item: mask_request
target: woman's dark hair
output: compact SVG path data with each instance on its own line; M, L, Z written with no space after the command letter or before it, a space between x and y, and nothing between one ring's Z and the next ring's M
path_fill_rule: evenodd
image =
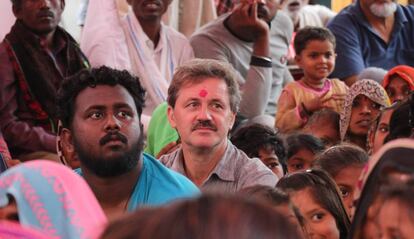
M410 110L410 105L409 101L407 101L396 107L396 108L392 114L391 117L389 125L389 133L384 140L384 143L400 138L410 138L410 137L412 133L412 129L410 125L410 118L409 114Z
M163 239L167 238L172 239L180 239L184 238L199 239L208 239L212 238L223 239L229 239L233 238L244 239L256 238L269 239L292 239L301 238L297 230L285 217L268 205L249 200L239 196L209 195L203 195L200 197L192 200L182 201L165 207L146 209L139 209L134 213L112 223L108 226L103 234L102 239L130 239Z
M347 238L349 227L350 229L350 221L343 204L342 198L336 185L332 178L323 170L313 169L302 172L293 173L284 177L278 182L277 187L289 193L305 190L309 190L315 201L317 203L331 214L335 218L336 224L340 233L340 239L344 239Z
M394 147L386 151L380 158L378 162L374 167L368 177L363 187L360 198L358 199L356 209L350 231L350 238L358 238L361 228L365 225L366 217L369 208L376 198L380 190L380 187L393 183L388 176L390 172L396 172L409 175L414 175L414 162L413 158L414 152L413 148L399 147Z
M299 133L297 134L293 134L287 137L286 141L287 145L287 159L291 158L294 155L303 149L306 149L310 151L316 155L317 154L325 149L325 145L324 144L320 139L309 134Z
M140 85L138 77L133 76L126 70L121 71L104 66L98 67L100 68L85 69L74 75L64 80L58 92L57 96L58 114L61 121L62 121L63 127L70 128L74 114L76 99L80 92L89 87L93 88L99 85L106 85L113 86L120 85L126 89L134 100L138 115L140 118L144 105L145 90Z
M351 166L363 167L368 161L369 156L366 152L359 147L351 144L344 143L331 147L327 149L318 155L313 163L313 167L322 169L329 173L334 178L341 170Z
M238 148L244 152L250 157L259 157L259 150L262 149L270 150L274 151L280 162L285 169L286 165L286 153L283 141L278 135L274 129L264 125L260 124L252 124L238 129L235 133L231 138L231 142Z

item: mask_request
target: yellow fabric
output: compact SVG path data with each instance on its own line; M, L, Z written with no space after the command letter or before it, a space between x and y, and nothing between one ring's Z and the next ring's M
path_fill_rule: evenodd
M345 94L348 92L348 88L345 83L337 79L329 79L330 87L325 88L320 91L316 91L312 89L308 88L298 81L292 82L285 86L279 99L278 104L278 111L276 115L276 120L275 125L281 132L286 133L302 128L305 123L306 123L306 119L301 119L299 114L298 107L301 103L309 101L315 97L318 97L324 93L328 90L329 92L323 98L328 98L335 94ZM333 110L339 113L343 110L343 103L335 100L328 100L324 106Z

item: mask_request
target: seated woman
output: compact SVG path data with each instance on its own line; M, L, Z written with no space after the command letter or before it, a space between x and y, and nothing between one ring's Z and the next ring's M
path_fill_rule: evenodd
M382 85L385 89L392 103L399 101L403 101L407 100L411 92L414 91L414 68L409 66L404 65L400 65L391 69L384 78Z
M363 79L358 81L351 86L345 100L345 105L344 109L341 113L340 126L340 131L341 141L344 141L352 143L360 147L365 150L367 150L367 135L373 121L378 117L381 107L389 107L389 99L384 89L375 81L367 79Z
M236 238L241 239L259 238L266 239L298 239L302 238L295 227L287 219L287 217L275 210L272 210L271 206L237 196L213 195L202 195L201 197L191 200L182 201L165 207L140 209L133 213L121 219L110 224L106 229L101 239L121 239L125 238L146 239L180 239L184 238L199 239L213 238L228 239Z
M0 219L10 220L19 222L24 227L30 227L41 231L49 238L73 239L94 238L98 236L105 225L107 220L94 195L85 181L71 170L63 165L48 161L40 160L36 160L24 163L9 169L0 176Z
M287 137L286 141L287 147L287 169L288 173L298 172L307 170L307 169L311 168L317 154L325 150L325 146L321 140L309 134L294 134Z
M348 214L352 219L351 212L353 205L353 195L360 175L368 160L368 154L363 150L358 147L351 144L344 144L337 145L329 148L317 156L313 166L315 168L319 168L326 171L334 180L340 190L343 201Z
M400 103L394 103L389 107L385 107L387 108L382 109L378 116L373 122L367 136L368 138L367 152L370 156L371 155L375 153L383 146L385 142L385 138L389 135L390 127L390 121L393 113L395 109L399 107ZM408 119L407 122L408 124Z
M298 208L304 219L304 226L309 238L318 238L341 239L347 238L350 222L337 187L335 183L325 171L315 169L291 174L283 178L278 182L277 187L283 190L289 194L294 205Z
M414 141L410 139L399 139L384 145L368 162L368 167L364 169L356 191L354 194L354 203L356 207L350 232L350 238L356 239L371 238L377 238L379 234L377 226L379 209L383 206L380 200L376 200L381 187L388 185L392 185L405 184L414 174L414 160L412 160L414 153Z

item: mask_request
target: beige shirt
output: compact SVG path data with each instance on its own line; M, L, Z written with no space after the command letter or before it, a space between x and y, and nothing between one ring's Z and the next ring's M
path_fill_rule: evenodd
M218 163L209 176L201 186L200 189L205 192L233 193L250 186L259 185L267 185L273 187L275 186L278 180L277 176L269 169L257 158L250 158L243 152L237 148L228 140L228 145L222 158ZM180 148L169 154L165 155L160 158L160 161L167 167L186 176L183 162L182 149Z

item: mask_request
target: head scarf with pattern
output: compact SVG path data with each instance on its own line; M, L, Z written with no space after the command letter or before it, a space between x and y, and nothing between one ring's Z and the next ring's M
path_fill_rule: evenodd
M374 102L384 107L388 107L390 105L390 101L386 92L382 86L378 83L373 80L367 79L363 79L354 83L349 89L348 93L345 98L344 109L341 113L340 118L340 131L341 141L344 141L349 125L351 117L352 112L352 108L353 102L356 97L360 95L364 95Z
M107 221L106 217L96 198L85 181L78 175L68 168L60 164L49 161L41 160L35 160L18 165L7 170L0 176L0 208L9 204L9 196L12 196L16 202L19 220L21 225L40 230L50 238L55 239L78 239L97 238L103 229Z

